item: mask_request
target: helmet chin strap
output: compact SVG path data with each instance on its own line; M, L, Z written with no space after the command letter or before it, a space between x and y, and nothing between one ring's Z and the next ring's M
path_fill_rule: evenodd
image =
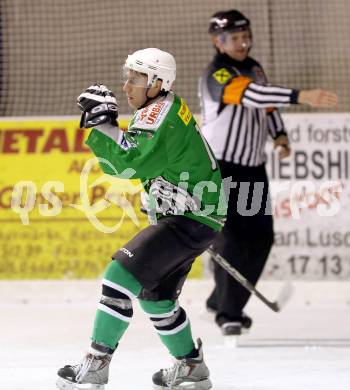
M153 97L149 97L148 94L148 90L149 92L150 88L146 88L145 95L146 100L145 101L137 110L142 109L148 105L151 101L159 97L159 96L163 96L167 94L167 92L160 90L157 95Z

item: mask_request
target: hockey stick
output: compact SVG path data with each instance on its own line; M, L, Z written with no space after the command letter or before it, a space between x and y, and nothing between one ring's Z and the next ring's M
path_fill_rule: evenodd
M210 248L206 251L212 256L213 260L221 266L237 281L245 288L251 293L261 300L264 303L272 310L275 312L279 312L286 303L290 298L293 292L293 286L287 282L283 287L276 301L271 301L265 297L262 293L257 290L253 284L252 284L241 274L224 258L220 254L216 253Z

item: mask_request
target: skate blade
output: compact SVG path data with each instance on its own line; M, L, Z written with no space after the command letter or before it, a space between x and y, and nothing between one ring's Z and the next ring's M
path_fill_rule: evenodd
M91 384L79 384L73 383L63 378L59 377L56 382L56 386L61 390L104 390L105 385Z
M212 382L209 380L211 379L207 379L199 382L184 382L177 386L167 387L161 386L154 384L153 387L156 390L208 390L212 388Z
M231 333L224 334L226 333L222 333L224 337L228 337L233 336L238 337L244 335L246 335L250 333L250 329L245 328L241 328L239 332L234 332L230 334Z

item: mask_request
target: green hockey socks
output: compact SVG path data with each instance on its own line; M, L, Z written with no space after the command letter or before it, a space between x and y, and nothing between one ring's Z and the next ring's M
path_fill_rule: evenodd
M137 297L141 293L142 287L132 274L116 261L112 261L107 267L102 282L102 294L97 310L94 323L92 338L94 348L99 345L106 348L110 351L114 350L125 332L133 316L132 299ZM183 357L192 353L195 347L193 342L190 323L184 309L179 306L178 301L170 300L155 301L141 300L139 301L142 308L152 322L161 340L167 348L172 356L177 357Z
M183 308L179 306L178 301L169 300L157 301L150 301L140 300L140 305L147 314L152 322L162 342L167 348L172 356L177 357L183 357L189 355L195 348L192 336L190 323L186 314Z
M142 288L138 281L121 265L117 261L113 261L107 266L102 283L102 295L98 307L95 318L92 339L95 343L108 347L114 350L126 330L133 315L132 303L132 299L136 297L140 292Z

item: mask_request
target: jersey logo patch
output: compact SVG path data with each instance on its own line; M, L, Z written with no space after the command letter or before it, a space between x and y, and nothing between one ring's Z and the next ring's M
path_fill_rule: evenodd
M178 114L182 120L185 124L187 126L190 121L192 117L192 114L185 101L181 98L181 104Z
M129 131L135 128L138 129L143 129L155 132L162 123L168 112L172 104L172 95L171 97L164 100L159 100L152 104L141 109L136 112L133 123L129 126Z
M225 84L232 76L225 68L221 68L212 74L212 75L216 81L220 84Z
M148 125L153 125L157 123L158 122L158 118L165 104L164 102L158 102L156 103L146 107L141 111L139 121Z

